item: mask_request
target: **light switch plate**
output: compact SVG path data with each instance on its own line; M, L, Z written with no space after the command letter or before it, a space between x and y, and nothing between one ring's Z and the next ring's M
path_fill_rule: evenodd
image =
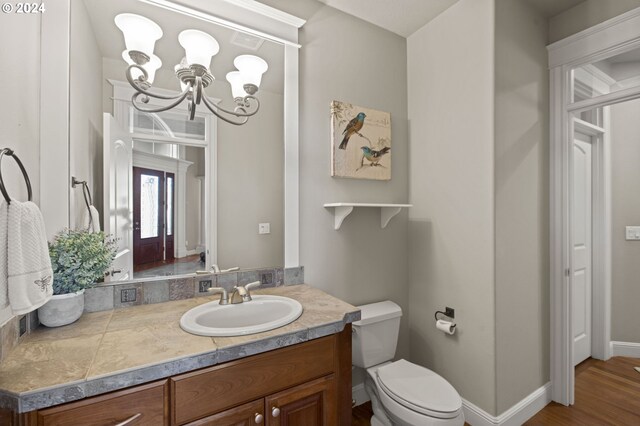
M270 234L270 223L259 223L259 230L258 228L259 234Z
M640 226L626 226L625 231L626 240L629 241L640 240Z

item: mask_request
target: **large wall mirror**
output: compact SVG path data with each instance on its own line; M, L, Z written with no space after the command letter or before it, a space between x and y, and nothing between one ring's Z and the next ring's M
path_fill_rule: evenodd
M69 174L80 181L86 181L99 217L100 228L118 239L119 253L106 281L115 282L190 274L218 267L222 269L297 266L297 45L243 27L226 25L223 21L168 2L128 0L72 0L70 4L69 61ZM154 53L162 61L150 90L168 95L180 93L181 86L174 70L186 54L177 37L184 29L196 29L213 36L220 44L220 52L212 59L210 69L216 80L205 90L210 99L229 110L236 106L225 74L235 69L234 58L244 54L259 56L269 64L256 95L260 102L260 110L243 125L237 126L220 120L201 104L190 121L187 101L164 112L148 113L134 109L131 98L136 92L126 80L127 63L123 60L124 38L113 19L120 13L133 13L150 19L161 27L163 35L156 43ZM81 230L91 222L82 188L77 186L69 191L69 227ZM151 98L148 107L166 106L167 102ZM290 104L292 94L296 102L294 114ZM286 249L291 254L285 255L285 240L292 241ZM295 58L295 70L290 61Z

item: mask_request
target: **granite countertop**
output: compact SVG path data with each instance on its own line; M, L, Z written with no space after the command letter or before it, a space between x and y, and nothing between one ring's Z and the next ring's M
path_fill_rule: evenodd
M76 322L67 326L56 328L39 327L22 341L0 365L0 407L19 412L26 412L80 399L206 367L336 333L343 329L344 325L360 319L360 312L357 308L308 285L295 285L256 290L254 294L270 294L287 296L299 301L303 307L303 314L295 321L281 328L251 335L232 337L206 337L189 334L180 328L179 319L188 310L200 304L219 299L218 295L85 314Z

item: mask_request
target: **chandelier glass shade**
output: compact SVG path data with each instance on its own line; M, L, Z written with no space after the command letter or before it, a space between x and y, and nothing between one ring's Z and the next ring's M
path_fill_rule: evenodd
M162 28L149 19L139 15L125 13L115 16L115 24L124 34L126 49L121 55L128 65L126 76L129 83L136 91L132 97L132 105L140 111L152 113L165 111L175 107L184 101L188 102L189 119L194 120L197 106L203 105L219 118L234 125L244 125L249 118L257 113L260 107L260 101L254 96L259 88L263 74L268 70L268 63L257 56L249 55L241 55L235 58L234 66L238 69L227 74L227 80L231 86L231 90L235 105L233 110L225 109L206 96L204 89L213 83L215 79L210 70L211 59L221 50L219 44L214 37L204 32L193 29L183 30L178 37L178 41L185 51L185 55L181 62L174 67L175 75L180 84L181 92L175 96L152 92L151 88L156 72L162 65L160 58L153 54L155 42L163 36ZM152 108L148 105L151 98L160 99L169 102L165 106Z

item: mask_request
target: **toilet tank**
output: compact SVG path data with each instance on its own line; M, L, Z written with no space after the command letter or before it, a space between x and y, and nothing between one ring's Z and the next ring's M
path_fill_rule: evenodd
M391 301L384 301L357 307L361 310L361 320L353 322L352 345L352 364L359 367L367 368L393 359L396 350L400 321L402 313L401 307Z

